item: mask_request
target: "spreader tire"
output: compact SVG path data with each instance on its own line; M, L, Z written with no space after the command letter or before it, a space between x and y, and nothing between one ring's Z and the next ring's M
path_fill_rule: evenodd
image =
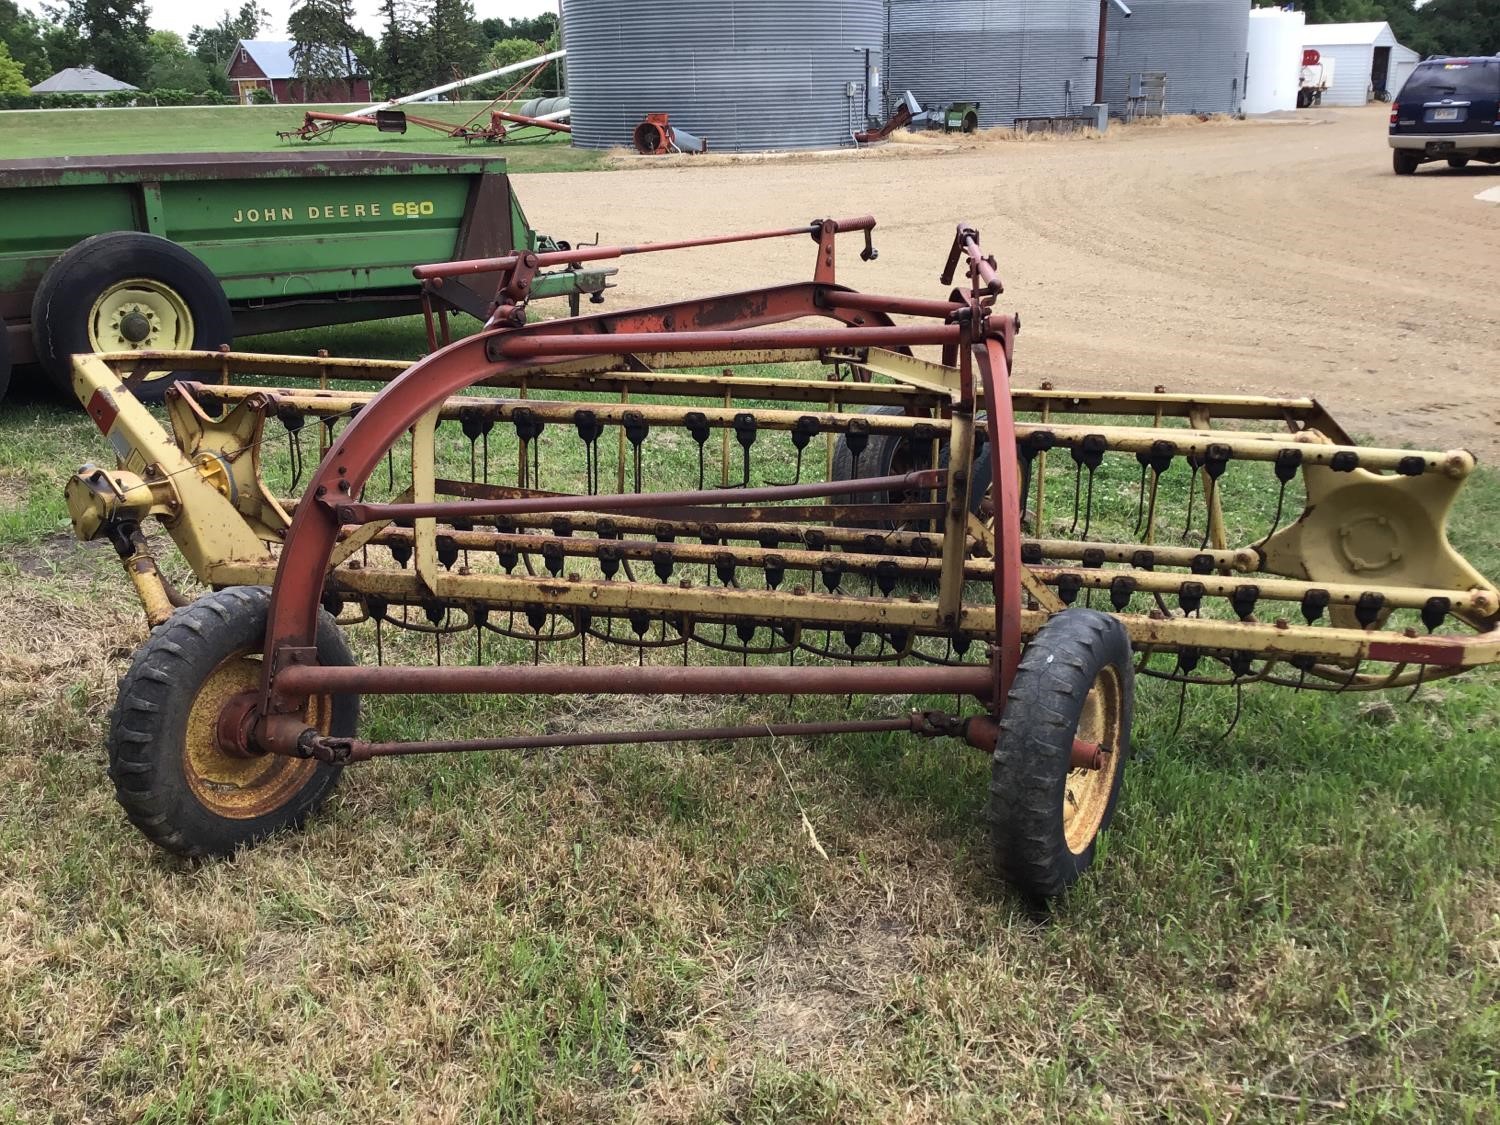
M232 313L217 277L199 258L167 239L140 232L112 232L92 236L73 246L52 264L33 294L32 327L38 361L55 387L67 398L72 398L72 355L99 351L213 349L233 341ZM177 375L172 372L153 373L139 385L135 395L144 401L159 402Z
M1130 642L1123 626L1114 617L1092 610L1072 607L1051 617L1026 647L1004 709L993 762L989 809L997 871L1027 897L1044 901L1062 894L1093 862L1097 837L1113 818L1129 753L1133 683ZM1101 744L1107 749L1102 770L1071 769L1074 737Z
M338 780L342 768L314 760L268 755L234 758L218 749L213 735L222 702L257 683L271 591L263 587L233 587L205 596L180 609L154 631L134 655L109 720L107 747L116 796L132 823L161 848L185 856L227 855L284 828L296 827L321 804ZM309 723L333 735L354 736L358 717L358 695L317 698L310 707ZM318 659L323 665L353 665L352 655L333 617L320 613L317 641Z

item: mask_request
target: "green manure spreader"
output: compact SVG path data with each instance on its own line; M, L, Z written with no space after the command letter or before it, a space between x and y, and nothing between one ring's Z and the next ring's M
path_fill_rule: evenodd
M517 251L569 248L531 229L500 158L352 152L341 153L136 155L0 161L0 395L32 365L69 395L72 354L221 348L238 336L419 313L421 292L410 263L491 258ZM575 316L582 294L599 300L613 270L571 268L541 274L532 280L532 297L567 297ZM496 277L476 275L448 280L435 295L440 312L460 311L485 319L493 299ZM173 374L160 371L140 384L148 398L159 399Z

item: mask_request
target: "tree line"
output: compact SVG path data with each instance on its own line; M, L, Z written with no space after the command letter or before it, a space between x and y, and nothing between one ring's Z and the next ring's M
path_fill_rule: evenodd
M88 66L145 90L229 93L226 69L239 40L257 38L270 24L270 12L257 0L243 0L214 23L194 26L185 38L171 31L150 29L148 0L64 0L44 4L41 16L21 8L17 0L0 0L0 94L26 94L31 86L64 68ZM556 49L558 19L550 12L530 19L476 19L471 0L382 0L378 39L355 26L353 0L294 0L287 27L298 77L314 85L347 81L352 75L368 76L381 97L410 93ZM560 86L561 74L551 68L536 87L546 93Z

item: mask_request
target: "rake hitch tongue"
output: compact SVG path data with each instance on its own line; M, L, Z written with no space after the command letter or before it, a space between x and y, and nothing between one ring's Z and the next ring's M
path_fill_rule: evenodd
M872 234L867 217L671 243L581 247L416 268L428 285L481 272L498 277L489 324L407 368L373 361L184 352L152 359L224 385L180 381L168 394L166 429L126 389L140 354L78 357L78 393L121 458L112 472L87 465L67 488L75 530L113 542L156 629L132 660L111 735L121 804L154 841L193 854L227 852L306 817L349 763L414 754L554 750L592 744L907 733L962 740L992 755L991 822L998 869L1029 895L1058 895L1087 868L1115 806L1128 756L1135 675L1157 676L1187 686L1265 684L1336 692L1413 687L1500 659L1500 595L1445 540L1446 515L1474 464L1470 454L1357 447L1313 400L1012 387L1016 318L995 311L1000 276L972 226L958 226L936 299L853 292L835 279L839 236ZM526 323L528 283L540 268L778 237L814 240L812 279L636 309ZM610 730L607 701L590 730L397 740L356 730L359 695L667 695L744 699L755 720L636 730ZM209 594L178 609L139 527L158 519ZM789 719L780 699L828 696L824 717ZM240 384L288 376L317 378L320 390ZM315 469L301 457L309 425L323 452ZM356 381L385 382L379 393L343 388Z

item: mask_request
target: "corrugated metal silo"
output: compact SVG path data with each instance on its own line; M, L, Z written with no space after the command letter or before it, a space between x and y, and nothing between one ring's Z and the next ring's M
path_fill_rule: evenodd
M1233 113L1239 110L1244 88L1249 22L1247 0L1125 0L1134 13L1127 20L1117 8L1110 9L1105 57L1104 98L1113 114L1124 113L1127 97L1135 91L1139 74L1160 71L1167 75L1166 113Z
M711 151L818 148L852 144L851 133L865 126L866 51L874 52L878 65L884 25L882 0L758 0L734 3L702 0L564 0L563 30L574 144L587 147L629 146L633 129L648 112L667 112L673 125L707 139Z
M1079 112L1093 100L1093 75L1098 23L1098 0L889 0L885 85L892 98L909 89L926 108L940 107L954 101L979 101L982 126L1012 123L1017 117L1058 116Z

